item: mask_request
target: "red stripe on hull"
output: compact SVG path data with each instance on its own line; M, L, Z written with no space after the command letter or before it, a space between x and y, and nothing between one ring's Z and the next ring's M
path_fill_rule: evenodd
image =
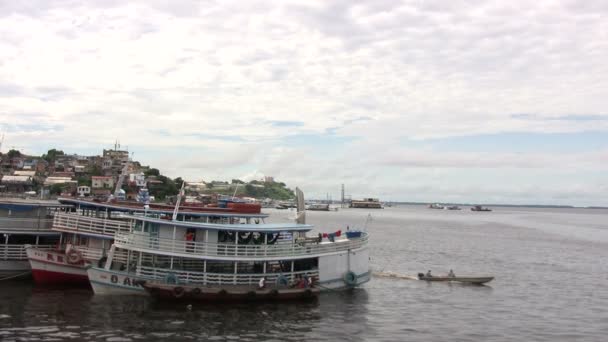
M90 287L89 279L87 275L79 275L56 272L44 270L32 270L32 275L36 283L40 284L49 285L72 285L85 286Z

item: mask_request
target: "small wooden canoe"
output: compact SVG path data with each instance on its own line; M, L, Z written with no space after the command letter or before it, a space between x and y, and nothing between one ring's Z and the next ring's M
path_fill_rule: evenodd
M222 286L182 285L169 284L146 281L141 286L154 297L161 299L204 301L212 302L221 301L233 302L244 301L273 301L296 300L309 300L317 298L320 292L319 288L296 288L272 287L261 289L249 286L228 285Z
M459 276L455 277L443 276L433 276L429 277L425 276L419 276L418 279L427 281L448 282L457 282L475 284L483 284L491 281L495 278L492 276L478 276L474 277L470 276L465 277Z

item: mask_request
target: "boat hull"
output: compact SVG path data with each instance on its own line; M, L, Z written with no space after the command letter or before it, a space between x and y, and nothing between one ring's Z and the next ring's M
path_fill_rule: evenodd
M89 267L87 270L88 279L93 290L96 295L150 295L141 284L147 281L154 281L154 279L138 276L132 273L128 273L123 271L108 270L97 267ZM318 287L320 291L330 291L345 290L362 285L371 279L371 272L365 272L367 273L357 274L354 283L349 285L341 278L330 280L326 280L320 279L318 283Z
M419 278L419 280L431 281L438 282L455 282L475 284L483 284L491 281L495 278L493 276L473 277L448 277L436 276L428 277L424 276Z
M0 278L6 279L11 278L17 278L22 276L25 277L30 275L31 271L30 265L27 260L2 260L0 263Z
M34 248L27 248L27 253L32 272L32 276L37 284L52 285L63 285L88 286L89 283L84 262L82 261L76 264L68 264L67 258L63 252L38 250Z
M213 287L200 287L189 285L170 285L151 282L147 282L142 285L152 296L160 299L176 301L180 300L210 302L240 302L263 301L282 301L305 300L315 300L320 292L319 288L272 288L258 289L254 287L233 286Z
M100 295L149 295L140 284L145 278L141 277L125 272L111 270L95 267L91 267L87 269L88 280L95 294Z

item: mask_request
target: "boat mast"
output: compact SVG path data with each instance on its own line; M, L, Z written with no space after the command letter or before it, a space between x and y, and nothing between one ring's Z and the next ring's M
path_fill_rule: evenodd
M182 184L181 188L177 197L176 204L173 213L172 220L175 221L176 221L178 212L182 197L184 193L184 189L185 181L183 181Z
M303 193L297 186L296 189L296 196L297 212L296 223L301 224L305 224L306 218L305 208L304 197Z

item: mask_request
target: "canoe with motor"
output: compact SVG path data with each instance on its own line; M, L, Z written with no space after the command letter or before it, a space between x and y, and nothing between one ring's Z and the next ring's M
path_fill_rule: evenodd
M466 277L456 276L458 277L440 276L430 276L432 277L424 276L419 275L418 279L421 280L430 281L447 282L445 281L452 282L456 282L476 284L483 284L491 281L495 278L492 276L481 276L471 277L473 276Z

